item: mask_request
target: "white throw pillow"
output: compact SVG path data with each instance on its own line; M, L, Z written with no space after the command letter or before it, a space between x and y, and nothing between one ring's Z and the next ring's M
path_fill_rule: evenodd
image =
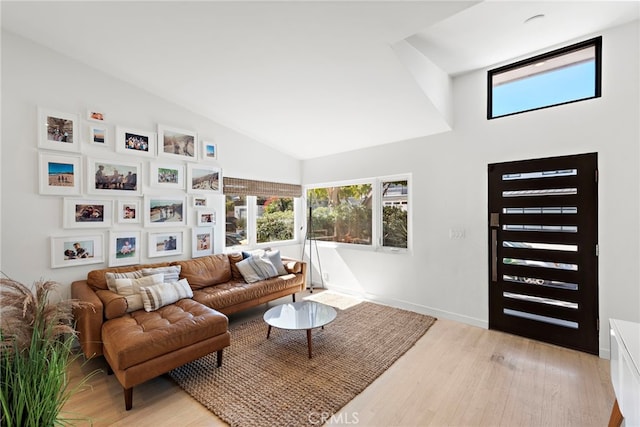
M126 312L130 312L142 309L144 307L140 293L142 287L151 286L158 284L162 284L164 279L164 274L160 273L154 275L141 277L136 279L126 278L115 279L116 293L122 296L124 296L128 305Z
M108 288L110 290L117 293L115 282L116 279L124 279L122 278L134 279L143 277L142 269L130 272L120 273L109 272L105 273L105 277Z
M143 268L141 271L144 276L147 276L160 273L164 273L164 282L175 282L180 279L181 265L173 265L171 266L160 267L150 268Z
M236 265L238 269L247 283L251 283L273 277L278 276L278 272L276 268L269 259L254 255L239 262Z
M140 293L145 311L149 312L173 303L181 299L193 297L193 293L191 288L186 279L182 279L174 282L168 282L141 288Z

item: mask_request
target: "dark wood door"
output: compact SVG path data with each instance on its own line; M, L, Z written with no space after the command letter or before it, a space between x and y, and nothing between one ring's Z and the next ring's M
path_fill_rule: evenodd
M489 204L488 208L489 256L489 328L498 330L598 355L598 230L597 153L490 164L488 170Z

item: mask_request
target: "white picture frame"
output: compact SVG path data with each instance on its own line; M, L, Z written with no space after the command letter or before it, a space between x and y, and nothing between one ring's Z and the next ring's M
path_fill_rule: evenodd
M57 236L50 237L51 251L51 269L55 268L70 267L89 264L104 263L103 234L97 234L95 235Z
M185 170L184 165L176 163L166 163L150 162L149 173L149 181L151 186L159 188L184 190L185 186L185 182L184 178Z
M186 187L189 193L207 194L222 194L222 172L220 167L201 164L189 164L188 167Z
M46 108L38 107L38 147L40 148L60 151L79 152L80 148L79 119L77 114L61 112Z
M39 194L44 195L77 195L81 194L82 158L78 155L57 154L46 152L39 152Z
M97 228L110 227L113 223L113 200L99 199L71 198L64 198L63 203L63 228Z
M103 159L87 158L87 192L91 194L100 194L110 196L137 196L141 195L142 180L142 163L116 160L107 160Z
M88 108L86 111L86 117L85 115L86 120L95 122L104 123L105 123L106 119L106 117L105 113L98 109L92 108Z
M175 159L190 161L198 161L197 133L193 131L171 127L163 125L158 125L157 136L157 151L159 157L169 157Z
M143 216L141 208L141 199L117 199L117 205L115 214L116 222L119 224L140 224L142 216Z
M164 230L162 231L156 231L148 232L147 236L148 248L148 257L150 258L172 256L183 254L183 231L179 230Z
M111 146L110 141L110 134L108 126L100 122L95 122L93 123L88 123L86 127L87 133L86 142L94 146L104 147L107 148Z
M211 202L210 203L209 197L205 194L195 194L190 196L190 206L197 209L200 208L204 208L209 207Z
M116 152L134 155L154 158L156 155L156 134L153 132L117 126L115 141Z
M194 258L211 255L214 253L213 248L213 227L193 227L192 230L192 258Z
M109 260L108 265L109 267L118 266L135 265L140 263L141 258L140 254L143 247L141 239L141 231L137 230L132 230L130 231L110 231L109 236L110 241L109 246Z
M177 227L186 225L186 197L183 195L177 195L173 196L145 196L144 201L144 225L150 227L156 226L161 227Z
M218 146L216 143L208 141L201 141L200 160L203 161L218 161Z
M196 225L199 227L213 227L216 223L216 211L212 209L196 209Z

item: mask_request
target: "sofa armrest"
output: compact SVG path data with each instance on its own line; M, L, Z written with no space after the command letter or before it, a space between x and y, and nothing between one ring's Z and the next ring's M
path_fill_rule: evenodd
M102 302L95 292L89 287L86 280L74 281L71 285L71 298L86 302L89 302L92 306L76 308L74 310L75 327L78 333L78 338L84 355L89 358L103 354L102 347L101 331L104 315L104 307Z
M297 260L292 258L282 257L282 261L288 273L296 274L300 274L303 278L303 282L301 286L301 290L306 289L307 277L307 264L305 261Z

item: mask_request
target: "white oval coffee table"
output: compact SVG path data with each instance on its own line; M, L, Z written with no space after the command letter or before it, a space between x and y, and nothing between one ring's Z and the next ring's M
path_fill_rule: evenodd
M307 330L308 357L312 358L312 345L311 330L315 328L323 327L334 320L337 314L333 307L313 301L303 301L299 302L287 303L273 307L266 312L263 317L265 321L269 326L267 336L267 340L270 336L272 326L273 327L290 330Z

